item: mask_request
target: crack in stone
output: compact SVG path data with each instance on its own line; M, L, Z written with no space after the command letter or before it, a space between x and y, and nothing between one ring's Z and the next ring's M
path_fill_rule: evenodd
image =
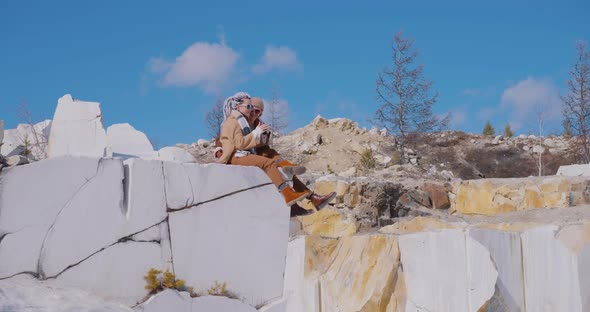
M43 276L36 277L42 280L54 279L58 277L66 271L73 267L74 267L80 264L95 255L115 245L122 243L132 242L145 243L156 243L160 244L160 240L134 240L132 237L140 233L144 232L165 222L169 219L167 217L159 222L144 229L126 236L119 239L115 242L94 252L88 256L77 262L68 266L61 271L55 275L47 277Z
M170 226L169 218L167 216L166 220L168 235L169 244L170 252L170 258L172 269L173 274L176 274L175 269L173 253L172 242Z
M39 274L38 276L37 272L29 271L25 271L17 273L16 273L12 275L5 277L0 277L0 280L4 280L9 279L16 276L24 274L28 274L32 276L37 279L39 279Z
M167 211L167 212L171 213L172 212L176 212L191 208L193 208L207 203L215 201L243 192L262 187L269 185L273 185L272 181L268 183L266 183L250 187L234 191L214 198L208 200L183 207L175 209L169 208L168 206Z
M53 221L51 225L48 229L45 235L40 249L39 256L37 262L37 273L42 279L45 275L42 267L42 259L45 247L46 242L58 219L64 209L69 206L69 205L84 188L98 175L101 168L101 164L103 159L102 158L97 162L97 166L95 174L86 180L74 193L66 202L60 209L55 216Z

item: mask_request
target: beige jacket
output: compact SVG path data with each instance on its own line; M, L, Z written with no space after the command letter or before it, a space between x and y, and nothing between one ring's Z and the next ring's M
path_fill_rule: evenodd
M232 155L238 150L248 150L252 148L262 146L261 138L255 136L254 131L245 136L242 134L242 130L237 119L241 114L238 110L234 110L222 125L220 136L220 140L224 154L216 161L219 163L228 163Z

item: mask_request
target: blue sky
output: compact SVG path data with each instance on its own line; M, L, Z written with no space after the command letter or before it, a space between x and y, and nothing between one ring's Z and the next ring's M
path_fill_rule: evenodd
M452 129L480 133L486 120L490 120L499 133L509 121L516 133L528 133L537 126L535 111L554 112L546 115L546 132L560 132L558 94L565 91L568 72L575 61L575 40L590 40L590 1L497 1L482 3L475 1L366 2L256 1L191 2L135 1L1 1L0 8L0 118L5 120L5 128L14 128L21 120L17 114L19 102L27 103L36 121L52 117L58 98L67 93L81 100L101 102L105 126L126 121L145 133L159 146L193 142L200 138L208 138L203 116L212 106L216 97L225 97L242 90L269 100L273 83L279 88L280 98L289 105L291 130L306 125L318 114L329 118L348 117L365 126L378 107L375 100L375 80L380 70L390 63L392 37L398 30L415 40L426 78L432 80L440 94L435 113L453 112Z

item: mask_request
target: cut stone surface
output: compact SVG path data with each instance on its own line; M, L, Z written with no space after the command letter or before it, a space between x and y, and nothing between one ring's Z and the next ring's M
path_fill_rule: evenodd
M590 176L590 164L573 164L575 165L560 166L556 174L558 176Z
M437 232L427 232L399 235L399 245L407 290L407 300L406 311L477 311L492 297L498 274L488 252L481 244L465 234L463 230L450 230L444 229Z
M160 160L177 162L184 163L193 163L197 160L188 152L185 149L177 147L162 147L158 152L157 158Z
M130 308L119 303L111 302L85 291L78 289L61 287L45 282L41 282L29 276L24 275L4 280L0 280L0 311L11 312L33 312L37 311L50 312L132 312L134 311Z
M291 312L298 312L303 311L316 312L320 312L320 303L319 280L312 278L306 278L305 269L309 262L305 261L308 255L306 241L308 238L302 236L294 239L288 243L288 247L285 272L283 296L287 299L286 311Z
M149 293L145 288L146 282L143 278L151 268L161 269L164 265L161 255L161 247L159 243L129 241L116 244L101 251L77 265L70 268L57 277L54 283L61 286L74 287L86 290L103 298L113 301L120 302L128 306L133 306Z
M267 184L272 184L269 178L261 169L251 166L236 166L216 164L183 164L171 162L164 162L164 170L167 204L168 209L178 209L195 205L227 195L232 193ZM275 194L279 194L275 186ZM283 205L280 207L285 207L283 199Z
M278 300L277 300L267 304L262 307L258 309L258 312L286 312L287 310L287 300L283 298Z
M465 214L481 214L488 215L540 208L561 208L590 203L590 192L586 191L590 188L590 179L583 177L567 177L554 176L548 177L513 178L505 179L492 179L470 180L453 183L453 193L450 211Z
M320 277L322 311L384 311L395 288L399 263L399 252L396 237L385 235L359 235L361 236L344 237L340 238L335 257L328 270Z
M124 123L120 124L115 124L107 128L106 134L107 138L107 150L106 154L109 156L118 157L125 159L138 157L150 159L154 158L158 155L154 150L152 145L146 135L142 132L137 130L128 123Z
M49 137L48 156L50 158L67 155L72 156L104 157L106 155L107 139L103 125L100 104L96 102L86 102L73 99L71 95L67 94L58 100L58 104L54 116Z
M168 289L164 289L164 290L152 296L145 302L135 307L134 306L134 310L140 312L160 312L164 311L185 312L191 312L192 297L186 292L181 292L174 290Z
M0 189L0 206L2 210L0 217L0 233L9 233L0 243L0 264L0 278L26 271L31 272L37 272L37 263L45 236L62 208L97 175L100 164L98 159L82 158L59 158L51 160L44 160L27 165L10 168L2 171ZM36 196L22 196L22 185L28 185L28 192ZM10 254L5 251L17 249L19 244L28 248L22 248L15 254Z
M253 306L281 297L289 228L289 210L273 184L254 188L210 201L189 209L169 213L173 260L175 274L197 289L208 289L218 280L226 283L227 289L235 293ZM233 167L234 175L251 171L245 167L237 170ZM201 183L208 180L201 176ZM256 182L250 186L256 186L259 181L249 181Z
M523 263L526 289L525 290L525 298L527 311L540 311L544 310L565 311L588 311L590 307L590 244L590 221L577 225L572 225L561 229L557 226L549 225L528 230L522 234L523 256Z
M319 235L319 236L335 238L345 236L350 236L356 233L358 228L358 224L352 215L341 213L334 209L326 208L309 215L297 217L297 218L301 223L303 231L308 235Z

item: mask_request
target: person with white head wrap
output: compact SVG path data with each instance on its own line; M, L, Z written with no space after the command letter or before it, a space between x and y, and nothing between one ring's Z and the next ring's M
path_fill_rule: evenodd
M236 110L238 105L242 103L245 99L249 99L251 98L249 94L245 92L237 92L237 93L227 98L224 102L223 112L224 116L224 120L226 120L230 115L233 110Z
M219 140L222 146L222 153L216 162L227 164L258 167L265 171L273 183L283 195L288 206L310 195L310 191L302 192L297 192L288 184L278 170L276 161L256 154L255 148L263 145L261 138L264 131L269 130L268 124L263 124L259 125L252 131L247 119L254 107L251 103L251 99L248 93L243 92L239 92L226 99L224 103L224 114L225 120L222 125L220 136Z

